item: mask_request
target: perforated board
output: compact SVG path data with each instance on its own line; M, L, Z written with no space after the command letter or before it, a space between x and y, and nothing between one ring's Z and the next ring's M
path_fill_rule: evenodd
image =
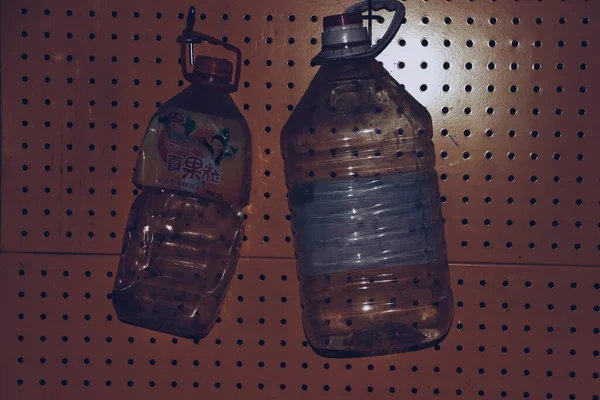
M408 1L407 23L379 60L431 111L434 120L450 260L463 261L594 264L599 256L598 159L589 151L599 144L594 132L594 68L599 65L594 39L598 31L592 17L598 6L595 2L524 2ZM118 253L126 215L133 196L130 172L145 125L158 104L182 89L175 38L181 32L187 2L131 2L58 2L52 6L23 1L3 5L2 61L3 155L2 182L6 200L2 205L2 249L14 251ZM320 16L342 10L347 3L323 5L318 2L206 2L198 6L198 28L240 46L247 61L242 72L243 86L234 98L247 117L254 139L255 170L251 205L247 208L245 255L292 257L290 234L278 141L279 131L316 71L307 64L319 47ZM377 26L376 37L385 26Z
M593 399L599 394L599 307L600 280L596 269L588 267L455 266L451 269L457 304L454 328L440 347L410 354L358 359L327 359L317 356L303 340L294 260L243 259L226 300L221 321L206 338L197 343L125 325L116 320L110 301L106 296L112 287L115 256L41 256L16 254L2 256L2 302L13 306L2 310L2 320L8 322L0 335L5 346L0 381L4 398L73 398L105 399L111 397L161 399L173 396L215 398L467 398Z
M183 88L175 39L181 30L188 3L181 1L18 1L1 1L1 87L2 147L0 245L3 263L3 314L9 323L3 334L3 350L0 397L157 397L197 391L208 398L241 396L262 398L399 396L420 398L475 397L544 398L548 392L555 398L598 399L598 302L594 284L599 283L600 207L597 119L599 54L596 50L598 2L579 0L509 1L407 0L407 22L379 60L432 113L449 254L457 299L466 306L457 308L455 327L440 349L390 357L343 361L318 358L302 342L291 238L279 146L279 132L315 73L308 60L319 50L321 16L342 11L350 2L206 1L195 5L200 18L195 28L241 47L244 57L241 89L233 97L248 120L255 144L252 201L246 209L244 259L239 268L245 279L232 284L221 323L200 345L183 340L172 346L170 338L105 320L111 309L105 295L113 281L105 274L116 269L116 257L84 254L117 254L134 189L130 174L146 122L157 106ZM265 326L237 324L238 313L246 321L266 318ZM82 253L78 256L30 255L24 253ZM389 19L382 25L374 24L379 37ZM62 292L79 292L63 300ZM260 295L270 300L259 304Z

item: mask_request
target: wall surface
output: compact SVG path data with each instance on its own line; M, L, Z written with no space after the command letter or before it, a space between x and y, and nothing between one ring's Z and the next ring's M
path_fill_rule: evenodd
M58 398L75 399L201 397L206 398L470 398L597 399L600 393L600 172L598 121L600 54L597 50L599 2L590 0L406 0L407 22L379 60L432 114L456 311L454 328L440 347L409 354L373 358L338 360L320 358L304 343L279 142L280 130L317 70L308 63L319 49L322 16L342 12L351 1L206 0L197 4L197 30L228 40L243 50L242 87L233 97L247 119L254 139L254 166L251 202L246 208L244 253L217 327L199 344L118 323L107 295L111 288L128 209L136 193L130 175L146 124L158 106L185 86L177 60L180 51L175 39L184 27L188 3L181 1L6 0L1 2L1 148L0 279L4 328L1 332L0 399ZM375 24L375 38L381 35L391 17L385 13L385 24ZM197 46L197 52L221 54L209 46Z

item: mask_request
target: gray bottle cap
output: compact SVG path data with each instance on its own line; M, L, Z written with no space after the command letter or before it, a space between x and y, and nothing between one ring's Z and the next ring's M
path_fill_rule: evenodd
M369 38L367 30L362 24L362 15L359 13L348 13L328 16L323 19L324 32L322 34L322 52L321 56L325 59L335 59L364 52L370 48Z

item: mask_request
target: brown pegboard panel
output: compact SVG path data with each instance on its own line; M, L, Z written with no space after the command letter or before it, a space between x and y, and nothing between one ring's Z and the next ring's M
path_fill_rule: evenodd
M138 398L142 399L189 398L257 398L266 399L333 398L360 399L370 398L473 399L598 399L600 364L600 275L595 267L453 265L451 271L457 309L454 326L446 340L438 347L410 354L358 359L328 359L317 356L303 341L294 260L243 259L225 302L221 321L207 337L197 343L121 324L115 317L108 295L112 287L116 256L79 256L3 254L0 271L1 293L3 319L0 397L6 399L60 398L75 399Z
M594 152L600 143L595 133L599 56L596 48L598 1L407 1L407 23L379 60L429 109L433 117L450 260L457 262L483 262L594 265L599 258L599 161ZM136 146L157 103L165 100L181 89L175 38L183 27L182 17L189 4L184 1L46 1L2 1L2 250L9 251L118 253L126 215L134 194L130 181ZM304 1L209 1L196 4L200 18L197 28L241 47L246 61L242 73L242 87L234 98L247 117L254 139L254 166L252 202L247 208L245 256L293 257L278 138L282 127L316 71L307 64L320 47L321 16L340 11L351 1L320 2Z

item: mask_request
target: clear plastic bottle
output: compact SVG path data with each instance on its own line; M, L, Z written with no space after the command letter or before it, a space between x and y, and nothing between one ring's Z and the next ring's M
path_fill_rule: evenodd
M184 62L182 66L185 77L193 84L165 103L151 119L140 150L134 173L133 183L143 191L134 201L126 228L121 257L112 296L113 304L119 319L127 323L184 337L203 337L209 332L216 320L238 260L242 235L239 209L248 202L250 186L251 140L246 122L228 94L238 88L239 72L231 85L233 66L228 60L199 56L195 60L193 73L189 73ZM182 60L186 60L185 46L202 40L223 46L237 53L239 70L239 49L215 39L195 32L188 26L182 37Z
M365 11L366 2L350 8L346 14L326 17L324 21L323 50L314 60L322 65L282 132L281 142L294 235L298 274L300 279L304 330L313 348L321 355L336 357L376 355L413 350L429 346L442 340L450 328L453 316L453 298L450 286L432 137L432 120L426 109L398 84L374 57L387 45L399 27L405 9L399 2L374 0L374 8L397 9L391 27L378 45L371 49L360 11Z

